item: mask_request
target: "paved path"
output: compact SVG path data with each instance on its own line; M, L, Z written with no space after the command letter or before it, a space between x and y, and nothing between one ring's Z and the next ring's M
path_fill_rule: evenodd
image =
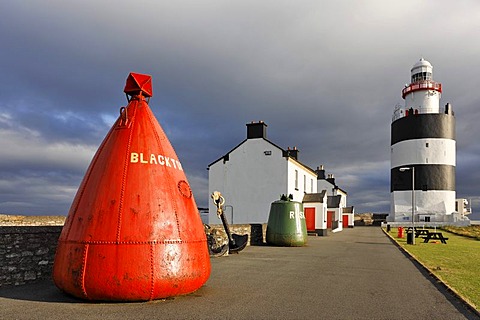
M324 237L309 237L308 246L297 248L261 246L247 248L239 254L212 259L212 274L206 285L193 294L172 299L141 303L90 303L68 297L59 291L48 281L37 284L14 288L0 288L0 319L183 319L450 319L480 319L465 309L463 305L434 282L400 251L378 227L357 227Z

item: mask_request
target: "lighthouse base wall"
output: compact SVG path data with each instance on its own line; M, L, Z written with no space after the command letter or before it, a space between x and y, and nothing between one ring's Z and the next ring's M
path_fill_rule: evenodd
M454 217L455 209L455 202L456 195L455 191L419 191L415 191L415 213L414 222L453 222L456 218ZM387 220L394 222L412 222L412 191L395 191L391 193L391 210Z

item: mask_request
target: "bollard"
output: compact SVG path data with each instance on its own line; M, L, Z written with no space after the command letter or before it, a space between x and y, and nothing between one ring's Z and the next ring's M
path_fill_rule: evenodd
M399 238L403 238L403 227L398 227L398 232L397 237Z
M407 232L407 244L409 244L413 245L414 243L414 232Z

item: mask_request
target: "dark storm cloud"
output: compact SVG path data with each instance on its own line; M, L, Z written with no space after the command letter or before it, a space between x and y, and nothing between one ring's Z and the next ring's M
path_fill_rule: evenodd
M479 64L480 47L474 40L480 30L480 7L474 0L452 4L447 1L404 1L400 3L335 1L229 1L138 1L134 2L102 1L65 2L61 1L3 1L0 6L3 16L0 21L1 59L0 99L1 166L0 184L15 186L16 193L1 192L0 211L27 213L66 213L85 168L126 101L122 91L128 73L132 71L152 74L154 93L150 105L179 155L200 206L206 206L208 199L206 166L246 138L246 122L264 120L268 125L268 138L282 147L297 146L300 150L300 160L312 168L323 163L349 195L349 204L356 206L356 211L389 211L390 122L395 103L403 104L400 94L403 85L409 81L411 67L422 55L434 65L434 78L445 87L441 103L452 102L457 118L457 181L458 197L469 196L480 210L480 199L476 184L480 151L478 147L479 99L477 92L480 80L475 66ZM44 184L57 191L30 196L35 190L21 191L31 180L31 186ZM53 195L64 194L60 199Z

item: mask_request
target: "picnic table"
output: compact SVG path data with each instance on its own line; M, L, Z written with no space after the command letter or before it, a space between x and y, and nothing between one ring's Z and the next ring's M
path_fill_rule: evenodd
M420 236L428 236L429 232L429 230L425 229L418 229L416 230L415 231L415 237L418 238Z
M428 243L429 241L433 239L437 239L441 241L443 244L447 244L447 242L448 238L445 238L442 233L443 232L431 232L427 230L428 232L426 236L422 237L424 239L424 243Z
M415 238L419 238L417 237L424 235L422 236L427 236L429 232L429 230L425 229L419 229L416 227L414 228L415 232ZM413 232L412 231L412 227L408 227L407 229L407 233Z

